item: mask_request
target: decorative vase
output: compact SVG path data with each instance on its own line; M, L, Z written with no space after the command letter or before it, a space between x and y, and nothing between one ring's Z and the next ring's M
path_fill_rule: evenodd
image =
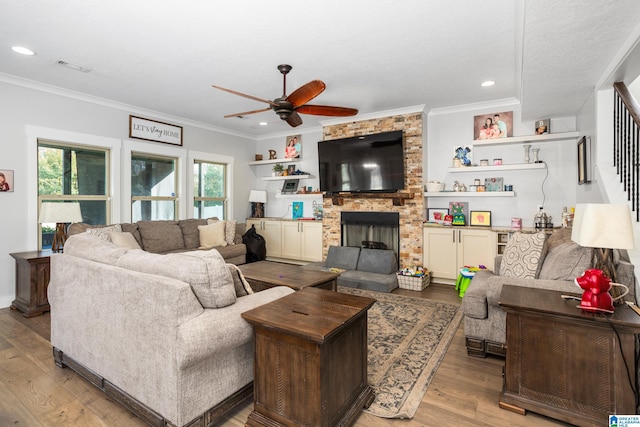
M530 153L531 145L529 144L525 145L524 144L525 155L524 159L524 163L530 163Z
M540 163L538 156L540 148L535 148L533 150L532 148L533 156L534 163Z

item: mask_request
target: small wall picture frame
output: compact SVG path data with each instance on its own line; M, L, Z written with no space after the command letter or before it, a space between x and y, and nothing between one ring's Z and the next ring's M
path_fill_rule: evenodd
M295 172L296 168L297 167L293 164L287 166L287 175L293 175Z
M429 223L430 222L434 223L443 224L445 220L445 218L449 213L449 209L445 208L429 208L427 209L428 215L427 219Z
M546 134L550 133L550 119L540 119L535 121L535 134L538 135Z
M470 226L476 226L491 227L491 211L470 211Z
M590 177L589 169L590 165L590 138L583 136L577 143L578 176L578 185L586 184L591 182Z
M300 159L301 155L302 138L301 135L286 136L285 155L285 159Z
M0 192L14 192L14 171L12 170L0 169Z

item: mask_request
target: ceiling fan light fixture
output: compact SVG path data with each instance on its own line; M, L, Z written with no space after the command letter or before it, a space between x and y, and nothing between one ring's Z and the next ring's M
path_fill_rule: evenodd
M34 56L36 53L32 50L28 48L20 46L13 46L12 49L15 52L24 55L30 56Z
M489 80L482 82L481 85L483 87L490 87L494 85L495 85L495 81Z

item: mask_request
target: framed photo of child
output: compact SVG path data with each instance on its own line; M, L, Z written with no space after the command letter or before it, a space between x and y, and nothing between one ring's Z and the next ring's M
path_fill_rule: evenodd
M286 136L285 158L290 159L299 159L301 156L301 148L302 140L301 135Z
M8 170L0 169L0 192L14 192L14 170Z

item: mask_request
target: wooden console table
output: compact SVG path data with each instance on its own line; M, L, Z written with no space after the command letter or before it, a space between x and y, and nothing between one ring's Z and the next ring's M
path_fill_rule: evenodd
M373 391L367 382L367 310L374 304L375 299L309 287L244 313L241 316L255 327L254 408L247 420L246 426L257 427L292 426L348 426L356 420L363 408L370 405L374 397Z
M16 260L16 299L12 302L11 309L21 311L25 317L31 317L42 314L50 310L47 294L47 290L50 278L50 257L52 253L49 249L44 251L32 251L9 254Z
M585 312L576 307L580 301L561 299L562 292L514 286L504 286L500 298L500 304L507 313L506 359L503 391L500 396L500 407L524 414L526 409L580 426L599 426L608 425L608 415L619 414L636 414L635 396L631 384L637 385L636 344L640 328L640 317L627 306L615 306L615 314L597 314Z

